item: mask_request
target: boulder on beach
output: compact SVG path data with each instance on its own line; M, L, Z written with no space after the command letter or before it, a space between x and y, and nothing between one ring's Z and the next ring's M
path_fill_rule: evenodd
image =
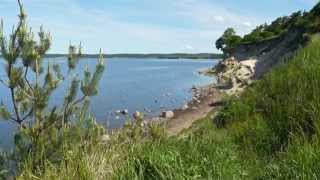
M183 110L187 110L189 107L187 104L183 106L182 109Z
M168 119L170 119L174 118L174 112L172 111L164 111L163 113L162 111L161 117Z

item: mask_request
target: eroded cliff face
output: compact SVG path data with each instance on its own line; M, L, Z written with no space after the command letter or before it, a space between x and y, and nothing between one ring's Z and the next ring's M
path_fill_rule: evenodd
M232 57L231 58L225 59L222 61L216 66L214 71L216 75L217 79L217 88L218 88L226 93L230 95L236 95L240 93L249 85L253 82L253 77L255 73L255 67L257 62L258 61L254 59L242 60L244 61L239 61Z
M292 29L287 33L279 37L272 39L252 44L244 44L240 45L232 50L231 57L227 58L220 62L213 70L216 75L218 81L217 86L222 90L228 94L237 95L242 92L245 88L257 79L261 78L263 75L274 67L289 59L294 56L298 49L304 45L307 41L304 37L304 30L300 29Z
M303 35L305 30L301 29L291 29L288 33L276 38L252 44L244 44L240 45L232 50L231 55L233 57L239 61L242 61L250 59L256 59L257 61L256 65L255 70L254 78L259 78L268 71L275 66L283 62L287 59L293 56L296 52L302 45L305 41Z

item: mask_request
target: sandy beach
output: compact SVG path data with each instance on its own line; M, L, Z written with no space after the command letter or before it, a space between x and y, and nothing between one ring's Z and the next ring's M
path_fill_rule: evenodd
M165 127L166 131L170 136L177 135L182 131L191 127L193 123L202 118L206 117L208 113L212 111L216 108L218 103L221 99L221 95L222 93L211 84L206 86L205 86L194 89L194 96L193 100L188 103L188 108L183 108L177 109L173 111L175 116L171 119L165 121Z
M206 117L208 113L212 111L219 106L222 98L222 94L235 95L240 94L248 85L252 83L252 79L255 73L256 59L250 59L243 61L238 61L233 58L222 60L215 68L200 69L199 73L208 76L220 78L225 79L229 79L231 82L231 87L224 90L220 90L213 84L197 88L193 88L193 100L188 103L187 107L189 108L179 109L173 111L175 115L172 119L166 121L165 126L168 134L172 136L173 135L178 135L182 131L191 127L194 122L202 118ZM224 68L219 70L219 66ZM218 73L212 73L216 71ZM219 83L217 85L219 86L223 84L218 85Z

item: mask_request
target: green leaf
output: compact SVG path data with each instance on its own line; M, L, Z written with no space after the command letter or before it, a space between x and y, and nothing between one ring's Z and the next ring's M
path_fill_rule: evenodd
M3 104L4 103L1 103L0 108L0 119L7 120L9 120L11 118L11 114L10 113L7 109Z

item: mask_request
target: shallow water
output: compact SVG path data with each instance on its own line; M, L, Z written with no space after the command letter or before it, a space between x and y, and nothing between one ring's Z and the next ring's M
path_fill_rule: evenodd
M198 74L198 70L207 67L213 66L219 61L213 60L188 60L154 59L140 59L118 58L106 59L106 70L101 81L99 95L93 98L91 102L91 111L100 123L104 124L111 128L121 127L125 123L125 118L117 118L114 112L118 110L128 109L130 115L135 111L145 112L148 117L156 116L162 111L181 107L190 100L192 95L190 90L193 85L199 86L215 82L214 78L203 76ZM0 121L0 147L6 147L12 139L12 134L15 126L8 122L4 122ZM51 105L59 105L63 100L66 88L68 83L67 80L56 90L50 102ZM81 59L75 72L81 74L87 64L91 70L97 62L96 59ZM6 104L10 106L9 91L0 83L0 99ZM67 63L66 58L54 58L49 61L59 64L63 72L67 73ZM4 68L2 59L0 59L0 78L4 76ZM148 108L148 113L144 111Z

